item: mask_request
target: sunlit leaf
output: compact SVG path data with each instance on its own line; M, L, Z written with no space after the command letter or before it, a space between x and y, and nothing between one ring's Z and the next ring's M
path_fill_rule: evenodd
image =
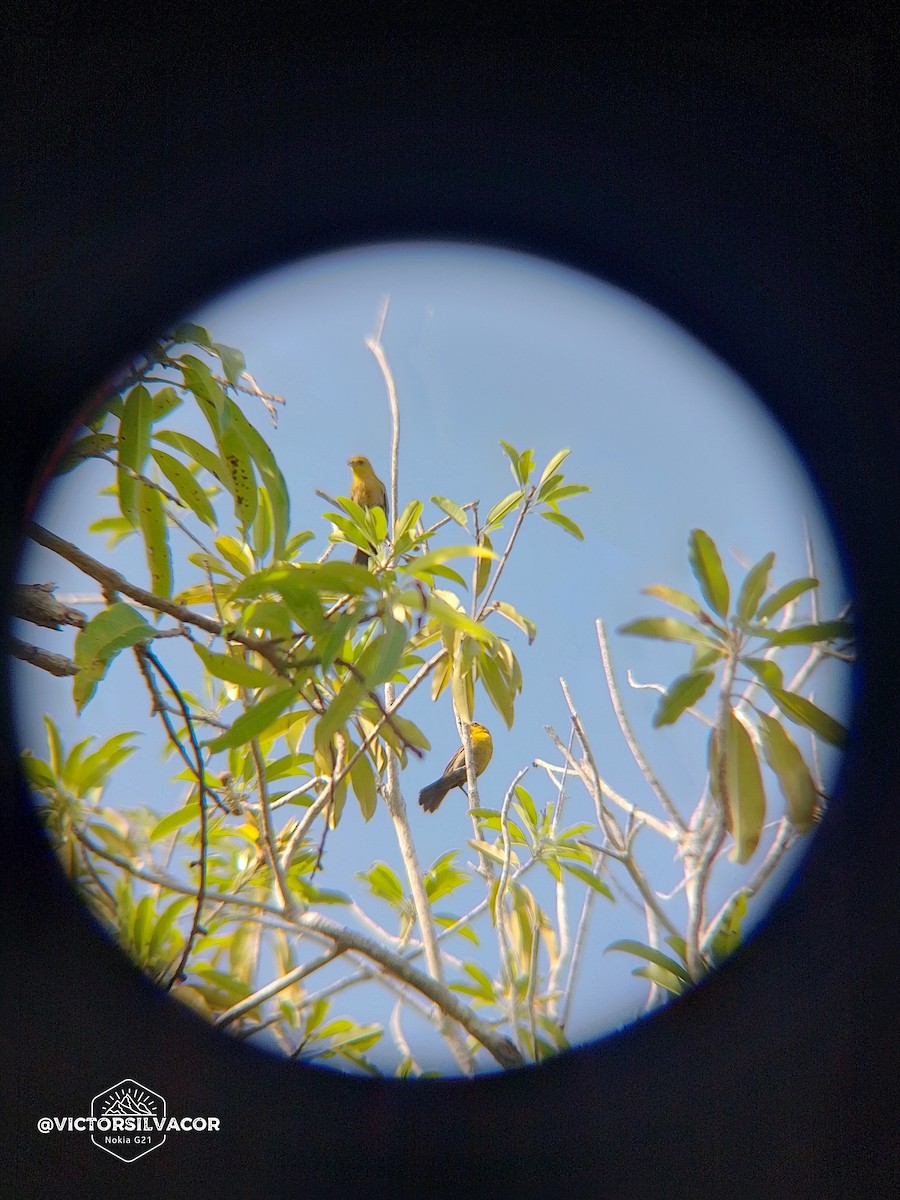
M120 511L132 527L136 528L139 522L138 503L138 488L141 482L134 477L142 472L149 449L152 414L152 401L149 393L144 385L136 385L127 395L119 428L119 447L118 460L120 467L117 480Z
M641 589L642 593L659 599L696 617L700 617L704 610L698 602L682 591L663 585L651 585Z
M802 625L769 632L765 635L770 644L779 646L792 645L803 645L852 637L853 627L851 622L843 620L833 621Z
M719 616L727 618L730 592L728 582L724 572L718 550L712 538L703 529L693 529L689 539L689 563L706 601Z
M172 559L168 536L168 527L159 490L141 482L137 494L138 515L145 545L146 558L150 575L150 590L156 595L164 599L171 599L172 589Z
M723 913L710 943L710 949L713 965L719 966L738 949L741 941L741 929L747 907L747 894L741 890Z
M568 448L564 448L556 453L549 461L542 473L538 484L542 484L547 480L555 473L561 464L572 451Z
M288 686L262 700L236 718L230 729L206 745L211 752L215 753L244 744L259 736L295 699L297 694L294 687Z
M562 528L580 541L584 541L584 534L578 525L568 517L560 513L553 511L541 511L540 516Z
M508 728L512 728L514 717L514 699L508 682L494 660L485 653L478 659L478 673L490 700Z
M691 985L692 981L686 969L682 963L670 957L660 950L631 939L621 939L610 944L603 953L614 950L629 953L644 959L666 970L686 984Z
M685 710L693 705L705 694L715 677L715 673L711 671L695 671L681 676L672 683L661 699L653 718L653 724L655 728L675 723Z
M183 807L159 820L149 833L149 841L153 844L189 824L199 819L200 811L197 801L193 800Z
M509 603L502 601L495 601L490 608L510 621L523 631L527 636L529 646L535 639L537 630L534 622L521 614Z
M199 642L193 641L191 645L211 675L238 685L254 689L265 688L282 681L274 673L254 666L228 653L217 653L209 650Z
M844 726L807 699L787 690L769 687L769 693L782 711L792 720L810 729L828 743L842 749L846 746L847 731Z
M376 781L370 761L366 754L362 754L356 761L350 769L350 781L365 821L369 821L374 814L377 803L377 796Z
M215 528L217 523L214 510L207 494L191 472L177 459L157 447L153 447L151 453L157 465L185 504L193 511L198 518L211 528Z
M743 621L749 621L754 617L767 585L769 573L775 561L775 552L769 552L757 563L750 569L745 578L737 602L737 617Z
M457 524L463 528L467 528L467 517L464 509L452 500L443 496L435 495L431 497L431 501L446 514L452 518Z
M774 660L750 657L739 660L754 673L767 688L772 687L783 688L783 673L781 668Z
M75 641L74 661L81 669L73 681L73 694L79 714L93 695L98 682L104 675L112 659L122 650L152 637L154 630L134 608L121 601L103 610L90 620L78 634Z
M818 586L819 580L812 577L805 577L790 582L777 590L760 606L756 615L759 621L768 620L778 611L805 592Z
M780 788L786 800L789 819L800 834L807 833L814 827L818 801L818 793L809 769L799 749L779 721L761 712L759 719L763 749L766 760L778 779Z
M619 633L693 644L719 650L719 645L704 632L682 621L667 617L654 617L634 620L619 628Z
M749 860L758 845L765 819L765 793L755 746L748 731L740 719L730 710L727 728L725 770L729 824L735 843L730 856L733 861L743 864Z
M524 493L521 489L509 494L492 507L485 518L485 528L489 531L500 525L507 515L514 510L522 499Z
M245 357L240 350L218 343L211 343L210 348L221 360L223 367L223 373L230 384L235 385L246 367Z
M562 861L560 865L565 871L612 901L614 897L608 886L593 872L568 861Z

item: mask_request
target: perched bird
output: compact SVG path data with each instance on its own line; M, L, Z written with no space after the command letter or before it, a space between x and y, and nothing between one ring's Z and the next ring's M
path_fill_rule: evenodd
M464 749L461 745L448 763L441 777L433 783L422 789L419 795L419 803L427 813L435 811L449 791L464 784L467 778ZM476 776L480 776L488 765L492 756L493 747L491 735L486 727L476 722L471 724L471 732Z
M353 475L349 494L351 499L365 509L376 507L382 508L387 520L388 506L385 485L376 475L369 460L363 456L355 456L347 460ZM354 563L366 566L369 564L369 556L363 549L357 549L353 559Z

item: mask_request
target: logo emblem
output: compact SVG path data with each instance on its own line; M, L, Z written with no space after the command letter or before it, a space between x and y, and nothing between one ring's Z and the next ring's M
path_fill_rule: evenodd
M166 1101L162 1096L134 1080L126 1078L95 1096L91 1104L91 1115L96 1119L92 1140L96 1145L125 1162L132 1162L165 1143Z

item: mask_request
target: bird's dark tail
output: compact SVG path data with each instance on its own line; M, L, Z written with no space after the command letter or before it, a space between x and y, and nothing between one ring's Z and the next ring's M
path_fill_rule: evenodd
M361 565L365 567L369 567L369 555L363 550L358 548L355 553L352 561L354 564Z
M442 777L421 790L419 796L419 803L426 812L436 811L447 793L454 788L462 785L466 780L466 771L464 766Z

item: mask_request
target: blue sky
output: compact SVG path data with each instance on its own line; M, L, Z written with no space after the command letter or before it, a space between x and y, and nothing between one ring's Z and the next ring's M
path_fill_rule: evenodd
M648 758L688 813L703 787L706 729L686 716L673 728L650 730L657 693L627 687L626 669L639 681L666 684L688 667L688 648L616 636L616 627L638 615L664 614L662 605L638 593L649 583L665 583L697 595L687 562L687 534L699 525L717 541L734 591L747 567L774 549L773 587L806 573L804 520L813 534L823 616L834 616L845 597L840 560L815 490L786 439L751 391L719 360L657 311L616 289L567 269L504 251L448 243L365 248L315 259L260 278L192 315L216 340L240 348L261 388L286 398L275 430L261 405L245 397L243 409L268 440L290 485L293 530L314 529L311 557L322 551L329 530L316 489L347 495L349 456L364 453L388 481L391 424L382 376L363 340L374 329L383 296L391 297L383 340L396 380L401 411L400 507L415 496L425 501L425 521L441 516L428 501L435 494L481 502L482 513L514 487L499 441L534 450L539 469L562 446L572 451L563 468L568 480L593 489L563 505L585 533L584 543L537 517L527 522L497 594L537 622L534 646L503 623L525 675L514 728L508 732L482 695L475 715L494 731L495 755L481 788L482 804L498 808L512 776L537 756L557 761L544 725L569 732L558 677L566 678L610 785L643 807L659 811L619 734L603 679L593 622L604 620L628 710ZM79 721L72 716L70 685L17 665L21 741L41 752L43 710L60 721L67 743L124 728L141 729L143 750L121 768L107 797L112 804L148 803L162 811L181 805L181 785L170 786L143 694L124 655ZM573 1041L597 1034L638 1012L646 987L629 975L637 960L601 952L615 937L645 937L644 920L621 901L615 907L599 899L571 1027ZM419 788L436 776L458 743L448 694L433 705L425 688L408 713L428 733L434 750L423 763L412 761L402 779L422 864L460 846L459 866L473 857L464 842L472 833L461 792L450 796L435 816L424 816L414 802ZM92 464L54 486L38 519L145 585L146 569L134 543L110 553L83 529L112 506L95 491L110 481L105 464ZM403 875L391 825L382 807L365 827L351 800L327 853L325 886L359 889L353 874L381 858ZM55 557L36 549L22 565L22 579L54 581L62 594L93 592L92 584ZM681 876L670 849L644 830L648 868L664 892ZM816 702L845 720L848 695L823 675L814 677ZM540 807L554 795L543 772L532 769L523 781ZM567 819L590 819L588 799L573 786ZM68 634L23 635L59 651ZM442 907L459 913L468 906L454 895ZM367 906L387 925L390 915L374 900ZM780 813L780 793L769 788L771 814ZM480 897L475 883L464 893L472 904Z

